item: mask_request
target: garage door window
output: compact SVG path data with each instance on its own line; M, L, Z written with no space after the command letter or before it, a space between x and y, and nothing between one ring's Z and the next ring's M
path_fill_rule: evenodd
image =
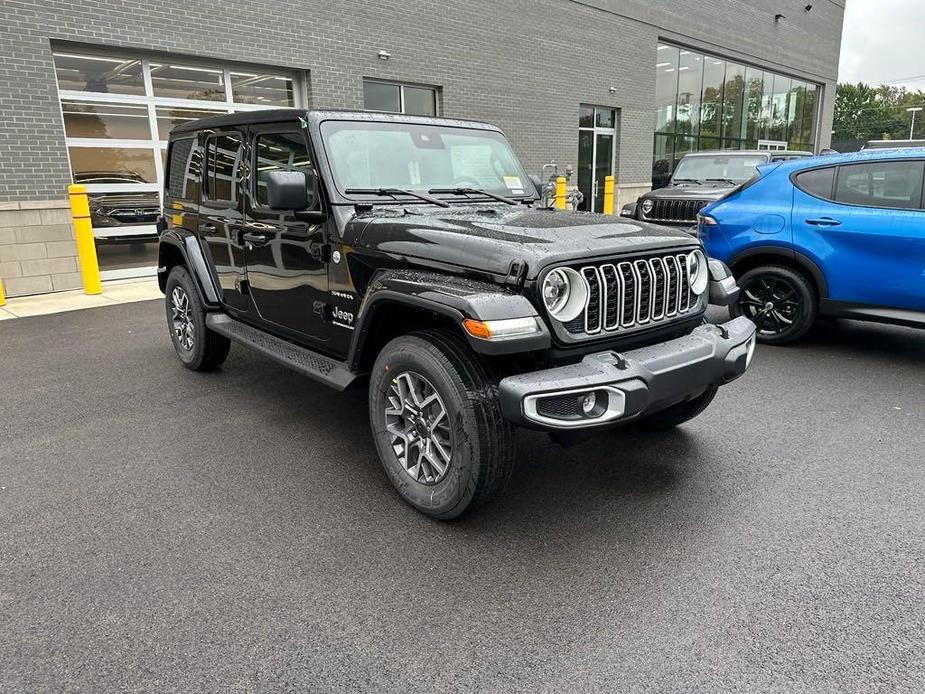
M87 186L100 266L104 279L150 275L156 272L156 219L160 213L168 135L177 126L192 120L230 112L297 105L299 99L293 74L262 68L246 69L219 64L201 64L192 60L169 60L144 56L57 50L53 52L62 116L73 180Z

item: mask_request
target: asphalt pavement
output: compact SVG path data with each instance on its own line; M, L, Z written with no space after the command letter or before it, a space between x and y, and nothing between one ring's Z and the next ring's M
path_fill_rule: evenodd
M567 450L530 431L518 434L519 464L508 492L475 514L450 524L429 520L401 503L378 466L368 430L364 391L338 395L238 346L217 374L191 374L175 360L160 302L155 301L0 322L0 692L510 691L529 692L922 692L925 680L925 331L842 321L822 326L796 348L760 347L746 377L724 388L701 417L666 435L617 430Z

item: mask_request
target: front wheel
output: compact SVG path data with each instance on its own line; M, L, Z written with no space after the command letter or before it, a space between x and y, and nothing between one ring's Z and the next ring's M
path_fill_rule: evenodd
M481 360L454 334L443 331L426 331L399 337L389 342L378 356L370 378L369 409L371 427L380 460L391 482L404 500L423 513L442 520L451 519L487 501L505 487L513 469L514 447L512 430L501 414L496 383Z
M817 302L814 289L804 275L787 267L772 265L755 267L746 272L738 280L740 291L738 302L730 308L733 316L744 315L756 324L757 331L756 336L758 341L766 344L781 345L793 342L804 336L812 326L817 312Z

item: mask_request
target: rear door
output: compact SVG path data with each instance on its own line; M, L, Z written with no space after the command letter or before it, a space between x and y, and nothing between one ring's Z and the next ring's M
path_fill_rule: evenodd
M792 217L795 247L799 251L805 250L819 264L827 280L830 298L836 301L920 310L925 306L925 210L921 209L925 161L885 159L881 160L810 170L796 175Z
M316 340L327 340L330 324L325 318L328 286L325 224L298 220L296 213L269 209L267 204L266 175L271 171L303 171L313 180L314 165L303 129L289 123L251 126L249 162L252 173L247 184L247 218L242 233L249 286L257 313L262 320L294 333L298 337L306 336ZM319 195L314 195L315 206L320 205Z
M202 194L199 212L199 235L209 252L216 273L223 302L232 309L245 313L251 304L242 286L246 278L243 249L240 238L244 217L242 189L245 131L236 128L206 133L204 142L205 162L202 184Z

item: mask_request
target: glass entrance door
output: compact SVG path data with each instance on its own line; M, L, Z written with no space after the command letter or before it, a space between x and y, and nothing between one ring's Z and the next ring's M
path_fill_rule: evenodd
M579 128L579 149L577 173L577 184L584 197L578 209L586 211L602 212L605 176L613 175L616 153L616 113L614 109L582 105L580 109Z

